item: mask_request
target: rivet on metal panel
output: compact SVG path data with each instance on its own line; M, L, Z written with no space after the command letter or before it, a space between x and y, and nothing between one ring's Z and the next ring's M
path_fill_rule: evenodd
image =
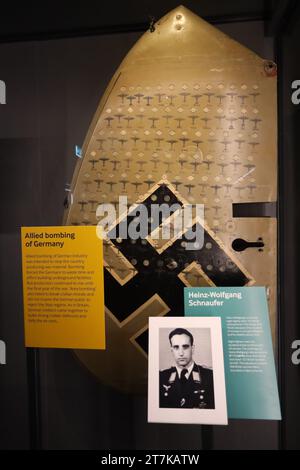
M277 65L273 62L269 60L266 60L264 63L264 68L266 76L271 77L276 76L277 74Z

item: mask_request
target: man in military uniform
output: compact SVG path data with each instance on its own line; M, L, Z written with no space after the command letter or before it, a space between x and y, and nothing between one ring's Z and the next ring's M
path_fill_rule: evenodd
M169 339L172 353L174 357L176 365L166 370L160 371L160 408L192 408L215 409L214 398L213 372L209 369L196 364L193 359L194 347L194 340L193 335L187 330L182 328L178 328L170 332Z

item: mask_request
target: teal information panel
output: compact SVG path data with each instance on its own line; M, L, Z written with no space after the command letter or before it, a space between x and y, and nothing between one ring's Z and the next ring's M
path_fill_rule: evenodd
M228 413L228 417L238 419L252 419L281 420L281 416L276 375L267 303L265 287L248 287L236 288L232 287L220 288L185 288L185 316L221 316L222 323L226 386Z

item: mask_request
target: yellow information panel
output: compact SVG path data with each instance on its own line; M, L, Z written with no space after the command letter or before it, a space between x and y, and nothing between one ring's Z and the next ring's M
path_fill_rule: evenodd
M96 228L92 226L68 227L22 227L22 253L25 337L25 347L50 348L95 349L105 349L104 285L103 276L103 248L102 241L96 236Z

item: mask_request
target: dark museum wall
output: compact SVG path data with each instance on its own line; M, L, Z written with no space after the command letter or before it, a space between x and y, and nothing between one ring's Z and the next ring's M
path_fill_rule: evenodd
M299 291L299 264L300 216L299 205L300 195L299 191L300 163L299 159L300 149L299 131L300 127L300 104L293 104L291 98L293 91L291 85L296 80L300 80L300 16L298 7L298 15L294 15L292 22L279 40L276 49L279 68L279 84L280 148L280 161L279 174L281 190L280 205L280 239L281 261L281 305L280 324L281 334L280 375L282 387L281 395L282 399L282 410L284 418L281 431L282 447L290 449L300 449L300 410L299 401L300 379L300 366L293 363L291 359L293 352L292 345L295 340L299 342L300 336Z
M85 35L95 35L109 33L131 32L136 31L141 32L147 29L151 17L160 18L168 12L181 4L198 14L207 21L219 24L228 22L248 20L254 21L270 19L274 10L283 1L279 0L187 0L181 2L174 0L138 0L128 0L124 2L111 0L108 4L95 0L89 0L73 2L71 9L69 3L56 0L37 2L33 0L28 0L24 4L20 3L17 10L10 2L3 3L1 7L0 26L0 42L6 41L17 41L69 37L77 37Z
M98 102L114 69L136 40L136 34L127 34L123 36L104 36L96 38L5 44L0 45L1 79L5 81L7 89L7 104L1 107L0 121L1 197L6 204L1 226L1 313L0 322L1 339L5 341L7 348L7 365L1 368L1 391L0 412L1 448L28 448L30 440L30 425L28 411L27 361L23 335L20 230L20 226L47 225L61 225L66 182L70 182L75 163L74 150L75 143L81 145ZM49 352L49 359L60 357L59 364L70 361L71 367L63 366L61 383L55 383L59 371L53 370L54 382L48 385L52 365L48 365L48 352L41 352L42 398L42 408L48 416L43 416L42 425L45 429L43 435L45 440L49 431L49 446L53 448L99 447L100 442L90 442L89 431L90 425L95 419L97 386L90 380L95 392L93 401L87 388L83 397L79 393L82 370L76 380L68 379L72 374L72 366L76 372L78 367L69 352L57 351ZM67 391L64 405L74 405L69 422L59 423L65 417L59 399L52 403L52 394L62 389ZM78 407L81 420L76 427L73 421L78 417ZM80 403L91 406L89 414ZM97 421L107 424L103 417ZM74 395L78 402L72 402Z
M7 344L7 365L0 370L1 389L0 404L0 449L27 448L38 445L45 449L139 449L199 449L212 439L214 449L278 449L278 426L277 422L231 421L228 427L215 427L209 431L198 426L185 427L183 432L181 426L146 424L146 398L122 395L96 382L75 359L69 350L41 350L38 354L38 374L40 378L40 402L41 416L33 423L34 412L29 414L28 401L31 405L34 394L27 364L33 365L32 358L23 347L23 324L20 237L20 227L35 225L61 225L66 184L70 183L76 161L74 154L74 145L81 145L100 98L110 78L124 56L139 37L140 32L48 41L4 44L0 44L0 77L7 84L7 104L0 108L1 199L3 203L1 231L1 299L0 336ZM224 31L265 58L274 59L273 39L265 36L263 22L251 22L217 25ZM40 426L40 441L32 442L35 426Z

